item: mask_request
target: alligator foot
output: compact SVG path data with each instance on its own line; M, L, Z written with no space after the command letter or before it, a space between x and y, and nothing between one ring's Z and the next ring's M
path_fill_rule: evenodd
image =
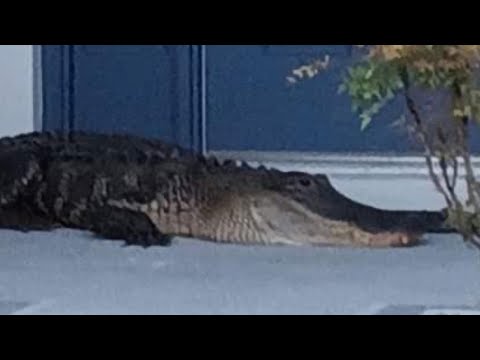
M111 240L121 240L125 241L125 246L140 246L146 248L152 246L169 246L171 243L171 237L162 233L158 229L145 214L128 209L123 209L110 206L104 206L88 212L88 216L89 230L103 238Z

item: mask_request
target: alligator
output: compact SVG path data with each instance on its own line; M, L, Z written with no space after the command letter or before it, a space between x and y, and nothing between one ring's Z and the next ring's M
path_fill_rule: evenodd
M163 141L125 134L106 134L76 131L67 133L55 132L36 132L0 138L0 228L24 231L47 231L62 227L89 231L103 239L122 240L127 245L137 245L145 247L171 245L173 237L179 236L215 242L251 245L288 245L378 247L404 247L418 244L426 233L455 232L446 225L446 211L430 211L386 210L359 203L338 191L326 175L279 170L262 166L254 167L246 163L233 160L220 161Z

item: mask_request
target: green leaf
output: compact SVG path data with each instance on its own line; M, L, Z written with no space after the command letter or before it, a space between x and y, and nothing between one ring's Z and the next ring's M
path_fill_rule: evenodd
M354 82L350 82L349 85L349 94L352 96L357 96L355 95L359 92L360 88L358 84L359 83Z
M373 94L368 91L367 91L363 93L363 98L366 100L368 100L372 99Z
M374 73L374 69L373 67L371 68L367 71L365 75L365 79L367 80L371 79Z
M368 114L364 113L360 115L360 116L362 120L361 125L361 131L363 132L370 124L372 120L371 116Z
M383 105L384 104L380 102L376 102L378 103L373 104L370 110L370 114L377 114L380 110Z
M352 112L354 113L358 112L359 108L359 104L354 101L352 103Z
M388 100L392 100L395 96L394 92L390 89L387 90L386 99Z

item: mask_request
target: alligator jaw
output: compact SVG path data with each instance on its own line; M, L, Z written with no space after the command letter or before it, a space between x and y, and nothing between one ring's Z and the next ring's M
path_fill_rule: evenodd
M277 194L271 194L267 196L257 197L252 207L252 213L258 227L271 238L272 242L289 245L337 246L366 247L403 247L416 245L421 239L422 233L404 230L383 230L372 232L359 228L356 224L340 220L333 220L314 213L296 202Z

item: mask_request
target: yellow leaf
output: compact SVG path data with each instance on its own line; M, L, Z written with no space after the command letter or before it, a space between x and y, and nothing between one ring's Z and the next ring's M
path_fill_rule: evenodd
M453 112L454 117L462 117L464 116L464 112L460 109L454 109Z

